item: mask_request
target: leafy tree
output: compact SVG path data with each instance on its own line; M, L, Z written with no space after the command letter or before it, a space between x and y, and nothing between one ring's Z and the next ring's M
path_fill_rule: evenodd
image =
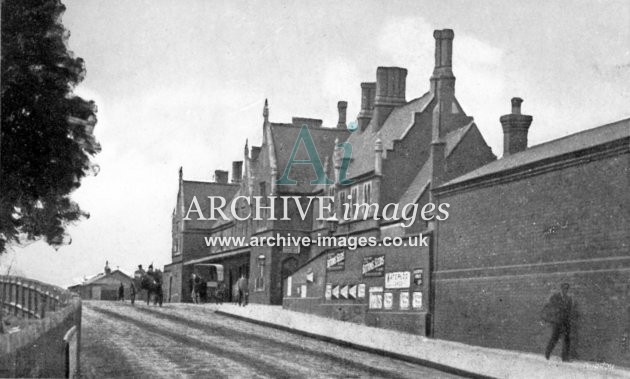
M85 71L83 59L75 57L67 47L69 33L60 22L65 6L58 0L2 0L1 27L1 97L0 170L0 255L10 245L43 238L48 244L57 247L69 241L65 230L68 224L88 216L70 197L70 193L80 186L80 181L85 175L96 172L98 168L90 159L101 150L93 134L96 117L96 104L73 94L74 88L84 79Z

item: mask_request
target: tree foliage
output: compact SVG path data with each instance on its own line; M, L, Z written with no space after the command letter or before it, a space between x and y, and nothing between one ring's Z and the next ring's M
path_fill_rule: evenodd
M58 0L2 0L1 79L0 192L0 254L10 245L41 238L54 247L67 243L68 237L65 230L68 224L88 216L70 197L70 193L80 186L81 179L98 168L90 159L101 150L93 134L96 117L96 104L73 94L73 89L84 79L85 69L83 59L75 57L67 47L69 33L60 22L65 6Z

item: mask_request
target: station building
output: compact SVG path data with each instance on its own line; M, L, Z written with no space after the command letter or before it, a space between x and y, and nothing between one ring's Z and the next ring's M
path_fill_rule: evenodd
M242 161L233 163L232 182L227 183L227 172L217 171L214 183L188 182L179 176L180 188L173 216L173 262L165 268L165 293L167 301L190 301L190 275L198 263L223 263L230 290L242 273L249 278L250 302L281 305L287 309L444 339L492 347L541 352L550 331L539 323L540 308L562 282L569 282L581 313L574 346L578 358L628 365L630 282L628 171L630 120L625 120L529 148L526 137L533 117L521 114L521 99L512 99L512 112L500 118L504 134L504 155L498 160L455 95L455 77L452 70L453 30L435 30L435 64L426 93L409 101L405 92L407 69L396 67L378 67L375 81L361 84L361 109L355 124L346 125L346 102L338 102L339 120L336 126L323 127L321 120L296 117L289 123L270 123L267 101L263 111L263 140L261 146L245 146ZM305 209L310 196L333 196L338 215L347 207L359 217L350 220L322 221L310 210L303 220L297 206L289 204L290 221L282 221L283 207L276 207L275 221L268 212L259 220L183 221L193 195L203 200L207 195L227 197L230 206L239 196L299 195ZM322 236L375 238L381 245L351 248L335 246L206 246L203 236L277 236ZM314 165L292 165L289 176L297 185L278 184L291 160L313 160L305 144L296 144L306 124L327 177L338 179L332 184L309 184L315 178ZM419 213L428 204L450 204L448 219L424 221L418 214L409 226L410 214L403 211L404 204L416 204ZM398 237L406 246L382 246L383 241ZM400 204L392 213L382 211L387 204ZM252 211L238 205L240 216ZM351 156L346 155L345 145L353 146Z

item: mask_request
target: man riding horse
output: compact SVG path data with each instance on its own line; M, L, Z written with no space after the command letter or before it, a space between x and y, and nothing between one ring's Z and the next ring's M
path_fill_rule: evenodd
M155 294L154 305L159 304L161 307L163 302L162 279L162 272L159 270L154 270L152 263L146 272L143 269L141 264L138 268L134 274L134 285L139 290L147 290L147 306L149 304L152 294Z

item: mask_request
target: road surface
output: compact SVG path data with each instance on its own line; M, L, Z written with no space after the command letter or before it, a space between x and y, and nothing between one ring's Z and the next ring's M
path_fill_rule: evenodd
M81 369L85 377L144 377L269 378L450 378L454 376L429 368L356 350L215 314L212 310L206 307L186 304L168 304L161 308L136 303L133 307L128 303L104 302L83 302Z

